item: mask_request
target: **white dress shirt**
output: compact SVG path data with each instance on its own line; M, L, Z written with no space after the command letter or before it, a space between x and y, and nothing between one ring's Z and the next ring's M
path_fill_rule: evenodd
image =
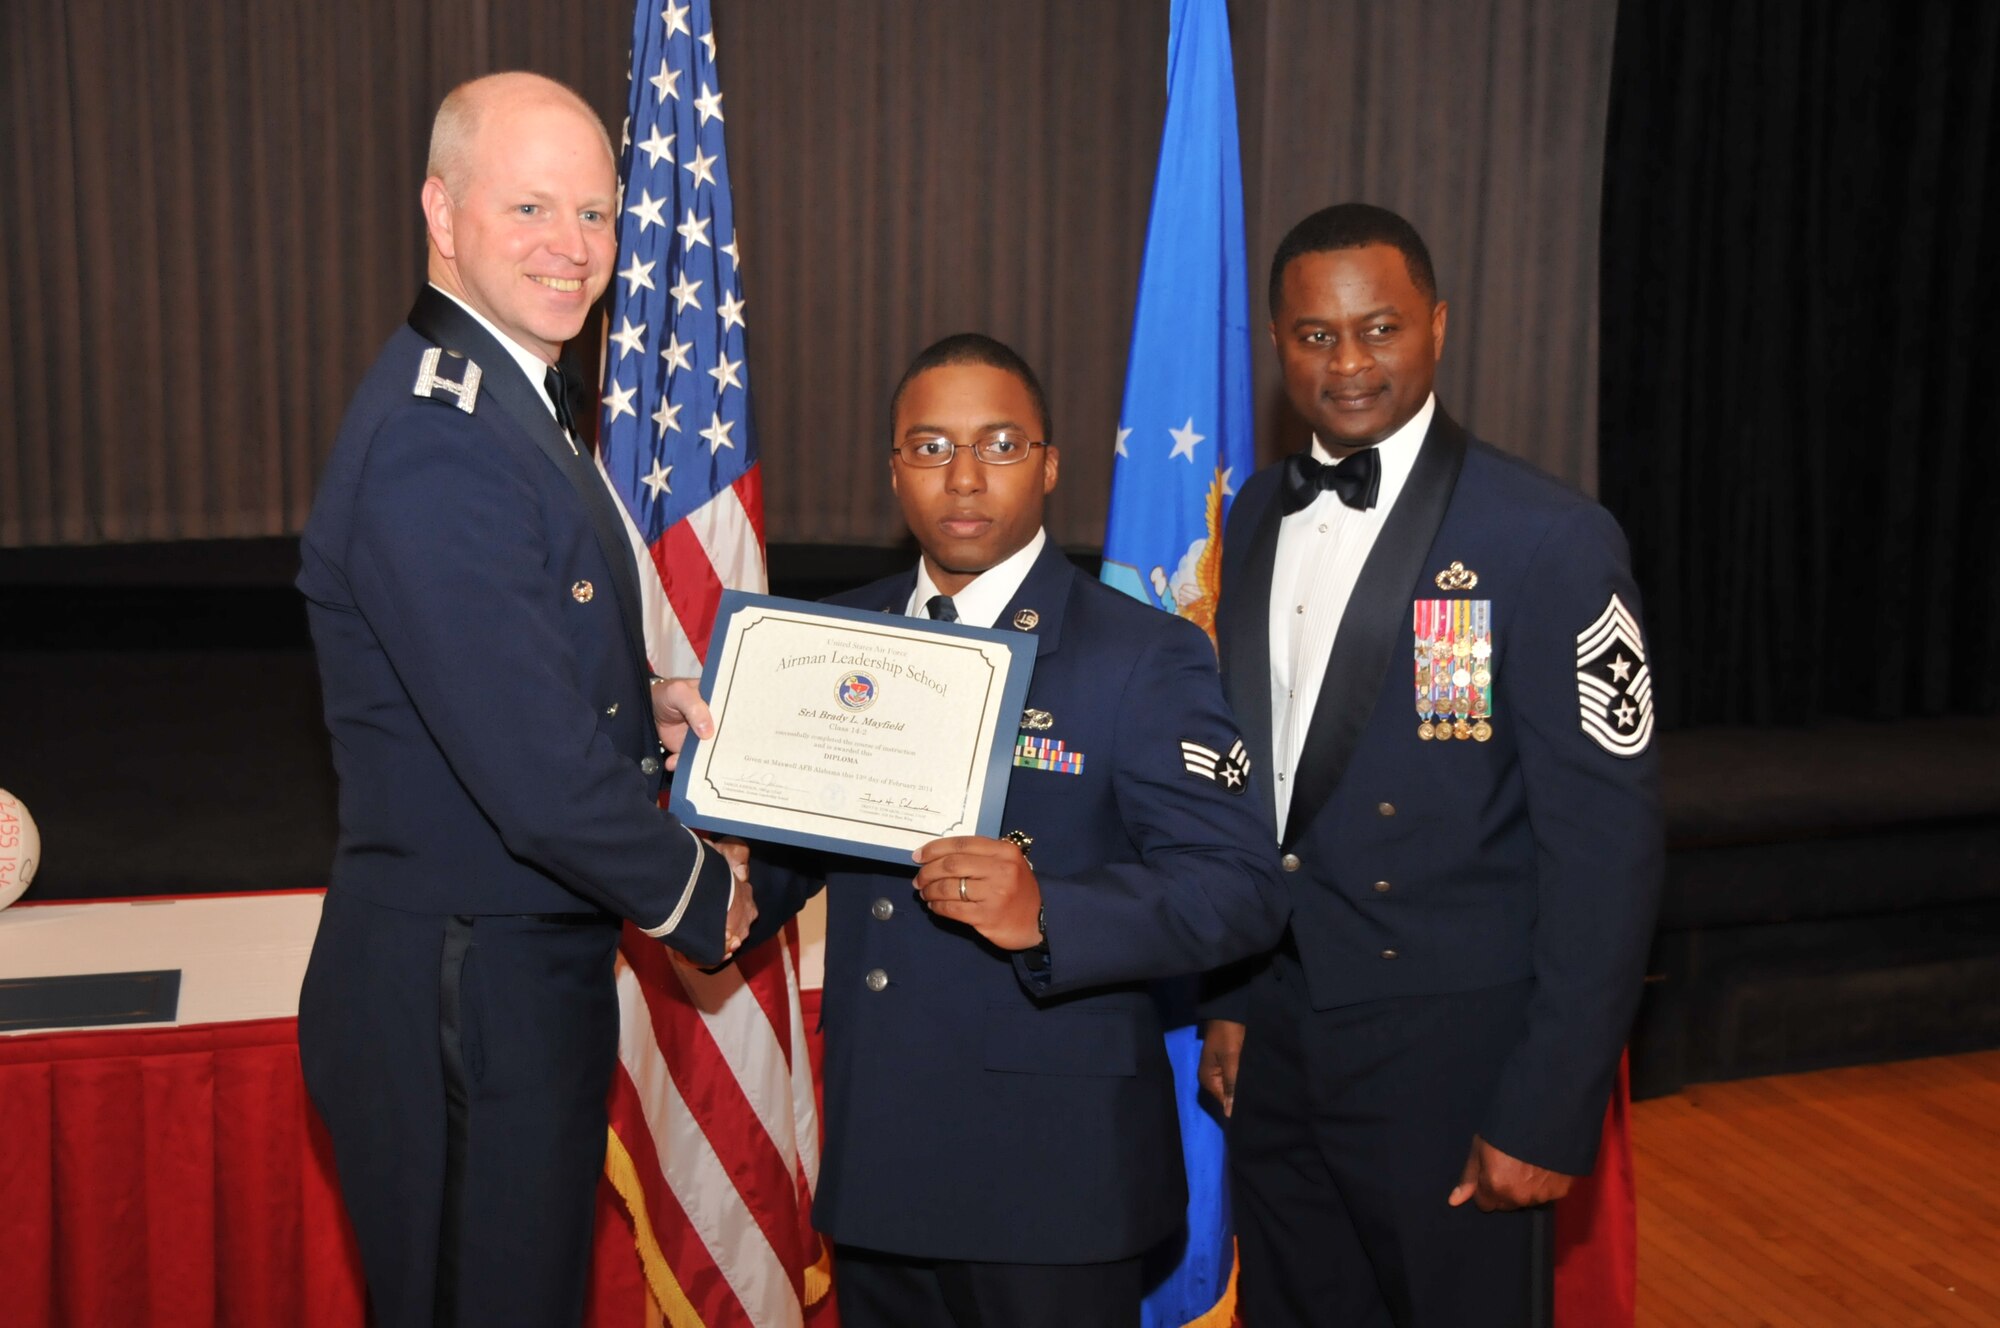
M1434 394L1404 426L1375 446L1381 463L1377 504L1366 510L1349 509L1334 491L1322 491L1310 505L1281 519L1271 581L1269 613L1272 740L1278 833L1284 835L1293 784L1340 623L1364 565L1407 480L1435 412ZM1316 459L1331 466L1335 460L1315 436L1311 448Z
M595 456L595 466L621 517L641 575L639 581L647 649L651 658L662 661L683 657L668 645L655 640L657 624L666 622L668 611L662 586L657 578L642 575L650 565L651 553L606 468L602 454ZM551 366L534 353L526 350L463 300L433 285L488 331L519 366L553 418L561 422L546 386L546 372ZM569 438L571 450L581 455L580 439ZM691 654L693 648L685 646L685 653Z
M961 624L991 629L1007 605L1012 601L1046 543L1045 531L1039 530L1027 545L977 577L951 598ZM926 565L920 560L915 588L905 610L905 616L929 618L927 605L931 598L942 593L931 579Z
M554 404L547 391L545 377L551 365L532 352L522 347L493 323L462 299L432 283L432 287L453 301L499 342L517 364L549 410L552 418L557 418Z

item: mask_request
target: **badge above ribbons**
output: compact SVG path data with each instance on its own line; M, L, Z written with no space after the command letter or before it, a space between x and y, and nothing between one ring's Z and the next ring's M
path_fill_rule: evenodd
M1583 732L1607 751L1619 757L1634 757L1646 751L1654 725L1650 678L1640 626L1615 592L1598 618L1577 637L1577 677Z
M1425 741L1490 740L1493 734L1495 657L1492 624L1492 604L1490 600L1444 599L1413 602L1415 705L1420 718L1417 735Z

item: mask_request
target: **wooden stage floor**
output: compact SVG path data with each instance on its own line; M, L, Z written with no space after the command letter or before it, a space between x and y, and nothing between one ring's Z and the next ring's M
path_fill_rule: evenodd
M2000 1051L1691 1087L1677 1095L1634 1105L1633 1143L1639 1198L1639 1324L1644 1328L1708 1325L1837 1326L2000 1325Z

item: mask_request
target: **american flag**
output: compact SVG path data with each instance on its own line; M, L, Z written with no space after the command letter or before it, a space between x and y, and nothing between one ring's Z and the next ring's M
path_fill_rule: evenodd
M603 374L600 459L658 576L658 596L647 586L648 641L657 671L676 675L696 672L705 653L721 589L765 590L761 482L748 405L746 308L724 148L725 118L707 2L640 2L635 20L629 113L624 135L618 268L613 283Z
M726 120L708 3L641 0L634 20L629 111L621 154L619 246L603 361L599 462L621 500L637 558L658 576L641 578L648 652L655 671L676 676L698 673L723 588L766 589L761 481L748 406L747 324L724 142ZM605 1170L631 1217L647 1283L664 1321L678 1328L798 1325L828 1289L828 1259L809 1221L818 1168L817 1113L801 1003L795 930L711 976L670 961L662 946L628 926L619 962L620 1067L610 1098L611 1130Z

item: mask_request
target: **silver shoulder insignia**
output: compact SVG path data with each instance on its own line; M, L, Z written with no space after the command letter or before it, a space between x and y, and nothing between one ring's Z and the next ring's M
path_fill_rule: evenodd
M1615 592L1598 618L1577 637L1576 671L1583 733L1613 756L1636 757L1647 749L1654 726L1654 712L1646 653L1638 622Z
M442 401L454 399L458 409L467 414L474 413L482 372L477 364L458 352L447 352L436 346L425 351L413 390L413 395Z

